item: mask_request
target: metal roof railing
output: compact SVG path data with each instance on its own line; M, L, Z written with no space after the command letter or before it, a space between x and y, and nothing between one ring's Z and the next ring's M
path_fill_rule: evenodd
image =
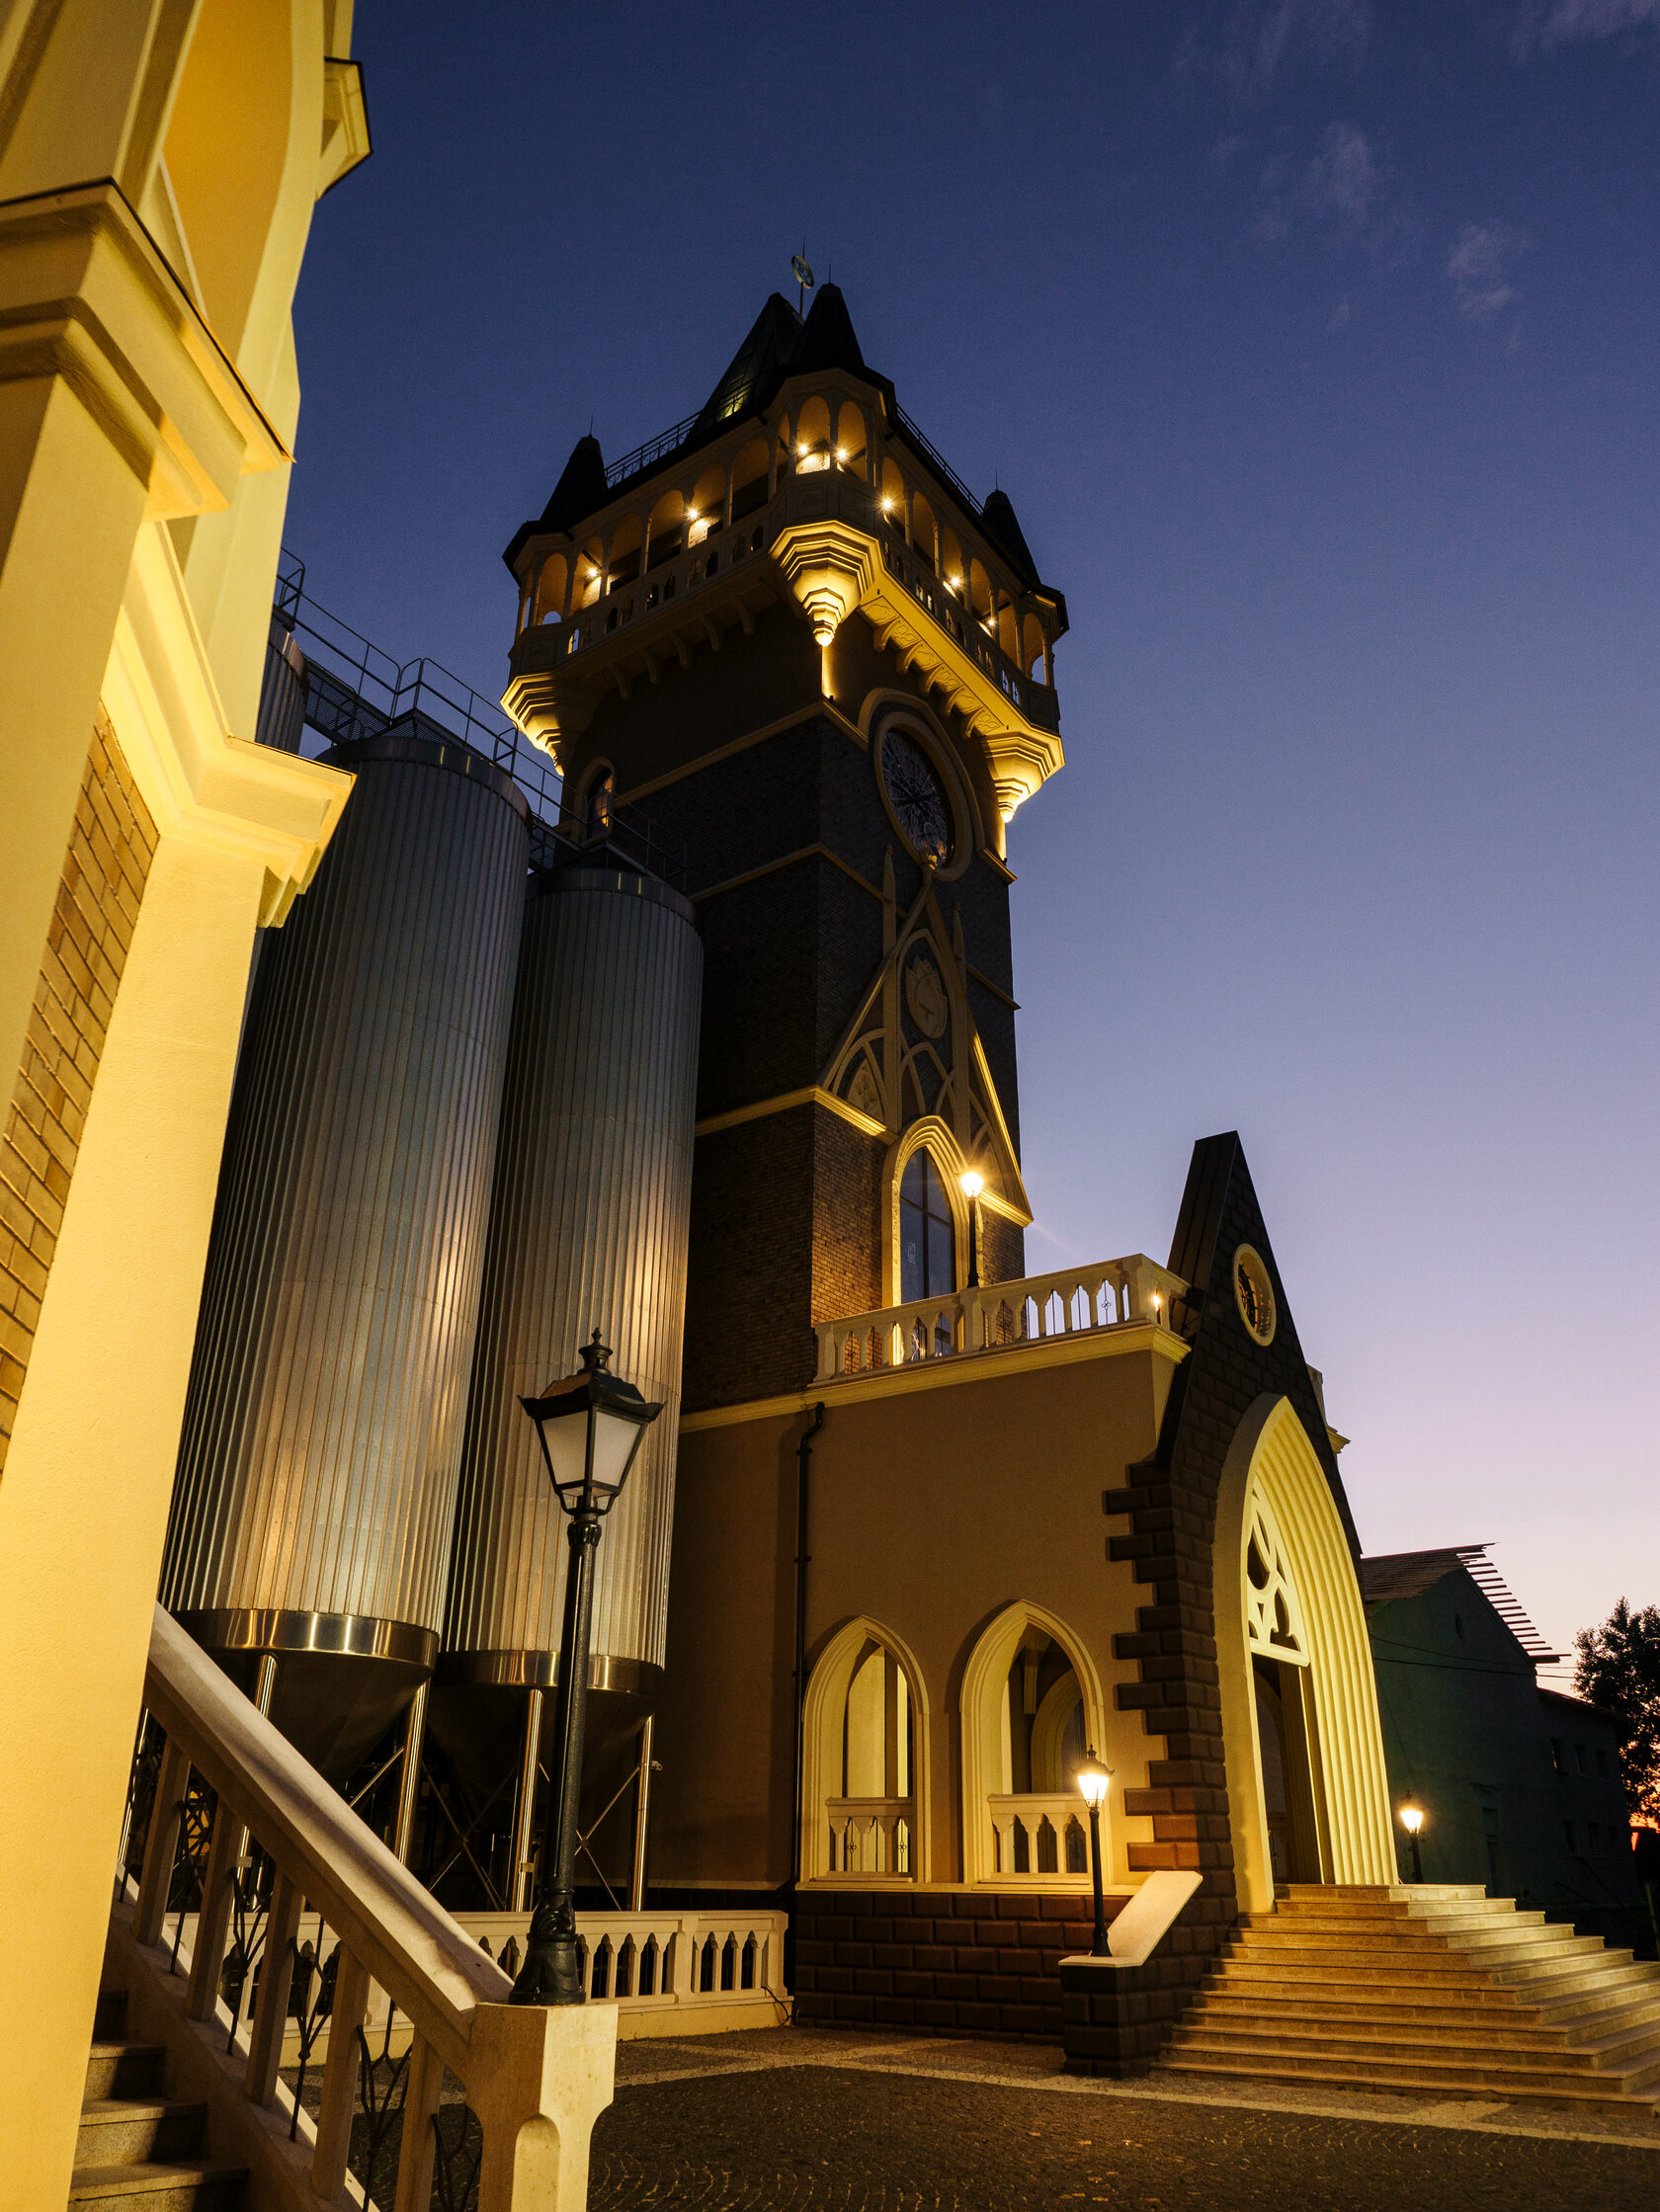
M273 613L296 643L304 664L303 723L318 742L311 752L377 734L418 716L508 773L530 803L533 864L542 867L602 842L632 862L684 890L689 872L686 849L665 839L646 817L633 808L614 806L602 839L573 836L563 821L563 781L551 759L535 746L487 699L443 665L425 656L402 665L319 605L304 590L305 564L288 548L282 549Z

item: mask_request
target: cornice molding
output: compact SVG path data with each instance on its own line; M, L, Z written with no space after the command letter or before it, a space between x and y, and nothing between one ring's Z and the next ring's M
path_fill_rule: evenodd
M230 734L168 531L148 524L139 533L101 693L124 756L160 833L262 867L265 878L259 913L260 926L280 925L297 894L309 884L350 793L353 778L340 771Z
M214 339L159 249L117 186L108 180L0 205L0 377L61 376L146 489L148 519L172 519L226 507L239 476L291 460L288 447Z
M934 1359L818 1384L802 1391L681 1415L678 1428L683 1434L806 1413L821 1402L829 1408L888 1396L949 1387L968 1386L1040 1369L1147 1352L1176 1366L1188 1357L1191 1347L1160 1323L1137 1322L1095 1333L1073 1335Z

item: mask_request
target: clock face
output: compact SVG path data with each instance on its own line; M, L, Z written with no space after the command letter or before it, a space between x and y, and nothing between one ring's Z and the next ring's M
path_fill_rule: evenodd
M924 746L913 736L903 730L891 730L883 737L880 760L881 772L888 799L902 832L914 852L943 867L950 860L953 845L953 812L943 781Z

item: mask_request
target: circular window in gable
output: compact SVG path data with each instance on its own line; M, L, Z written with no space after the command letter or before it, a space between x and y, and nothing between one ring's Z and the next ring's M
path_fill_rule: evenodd
M1233 1262L1233 1280L1238 1311L1248 1332L1259 1345L1266 1347L1272 1343L1277 1327L1277 1308L1273 1287L1266 1266L1254 1248L1242 1244L1236 1251Z
M910 730L894 725L885 731L880 741L879 770L882 787L896 824L915 857L943 869L949 864L956 845L955 813L945 781L928 749Z

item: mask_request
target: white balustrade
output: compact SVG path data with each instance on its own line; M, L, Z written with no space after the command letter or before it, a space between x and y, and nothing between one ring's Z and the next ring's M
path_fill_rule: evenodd
M992 1794L986 1800L996 1843L996 1871L998 1880L1089 1879L1091 1872L1088 1811L1078 1791L1053 1793Z
M1066 1336L1080 1336L1146 1322L1168 1322L1171 1307L1190 1287L1178 1276L1139 1254L870 1311L814 1325L819 1347L817 1380L822 1383L959 1354L995 1353L1020 1345Z
M784 1982L784 1947L788 1916L781 1912L728 1910L716 1914L599 1912L578 1914L578 1934L589 1997L618 2004L622 2037L695 2032L695 2021L671 2017L678 2008L754 2008L757 2024L773 2024L788 2015L788 2001ZM457 1915L458 1924L497 1958L514 1963L523 1955L530 1919L529 1913L474 1913Z
M381 2189L376 2126L397 2133L395 2212L427 2212L436 2156L453 2156L436 2127L448 2075L464 2090L463 2132L476 2141L478 2212L575 2212L586 2201L589 2132L612 2095L618 2011L610 2007L512 2007L509 1978L158 1604L145 1679L145 1729L165 1732L148 1803L128 1816L132 1848L142 1851L137 1883L123 1869L112 1936L181 2040L208 2032L230 2100L221 2110L235 2154L281 2173L281 2195L257 2199L323 2211L352 2201L393 2212ZM395 2110L361 2101L382 2040L359 2033L396 2013L409 2054ZM322 2103L313 2122L280 2078L296 2036ZM348 2177L369 2130L368 2170ZM191 1909L182 1918L171 1899L187 1890ZM274 2104L289 2124L272 2127Z
M830 1832L830 1873L911 1877L915 1807L914 1797L845 1797L826 1799L825 1810Z

